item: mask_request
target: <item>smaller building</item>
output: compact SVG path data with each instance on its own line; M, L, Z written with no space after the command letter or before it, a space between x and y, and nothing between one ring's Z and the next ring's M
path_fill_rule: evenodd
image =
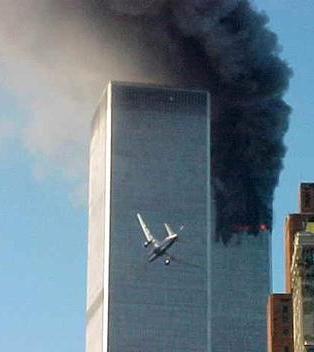
M294 248L294 243L295 235L299 232L305 231L306 226L310 223L314 222L314 183L301 183L299 193L299 209L300 213L290 214L286 217L285 226L285 253L286 261L285 265L286 273L286 292L291 293L291 271L292 259Z
M286 294L274 294L269 297L268 306L268 352L314 352L314 183L301 183L299 194L299 205L300 213L290 214L286 217L285 228L285 253L286 261L285 265L286 273Z
M291 271L294 318L294 348L295 352L314 352L314 233L310 231L314 228L314 223L308 223L306 227L306 231L300 232L296 234L294 242L294 248Z
M293 319L292 298L291 294L273 294L269 297L267 309L268 321L268 352L293 352Z
M308 224L313 223L314 219L314 213L296 213L294 214L290 214L286 217L285 228L285 256L286 292L291 294L292 285L291 270L292 260L294 249L294 241L296 234L300 232L305 231Z

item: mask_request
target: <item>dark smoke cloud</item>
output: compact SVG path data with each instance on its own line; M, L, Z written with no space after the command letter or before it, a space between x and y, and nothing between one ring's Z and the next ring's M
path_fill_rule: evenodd
M213 183L217 208L216 228L216 237L224 242L228 241L233 231L248 231L258 234L262 224L271 230L272 224L272 206L274 190L277 184L285 151L283 138L288 126L288 116L291 108L283 101L283 94L288 86L291 71L285 62L278 56L279 48L276 35L267 28L268 19L266 15L256 12L248 1L186 0L174 1L130 1L115 0L93 3L96 9L103 9L101 20L105 24L109 20L114 25L118 23L126 28L140 28L139 34L145 49L143 56L157 50L174 82L187 87L196 87L210 90L212 97L212 167Z
M289 106L283 101L283 95L288 86L291 70L279 56L280 49L276 35L269 30L267 15L257 12L248 0L41 0L29 0L27 6L18 0L3 0L0 6L3 16L0 27L5 29L5 38L13 38L4 47L3 54L11 53L29 68L31 64L35 67L33 71L51 86L57 97L54 111L43 117L51 99L50 90L39 105L44 83L34 88L38 113L27 132L29 149L36 152L46 150L45 156L53 155L56 160L62 159L64 146L71 148L64 165L73 159L72 149L82 148L80 130L87 131L87 120L75 123L79 116L89 116L88 110L97 102L90 97L97 94L103 82L109 79L141 81L203 89L211 91L212 107L212 163L211 168L216 206L216 238L228 242L232 231L246 231L258 233L261 225L272 226L272 203L285 152L283 138L288 126ZM71 116L68 127L78 129L72 141L68 138L65 118ZM24 92L28 90L20 86L20 74L15 83ZM8 76L8 81L14 75L15 67ZM85 131L82 138L87 141Z

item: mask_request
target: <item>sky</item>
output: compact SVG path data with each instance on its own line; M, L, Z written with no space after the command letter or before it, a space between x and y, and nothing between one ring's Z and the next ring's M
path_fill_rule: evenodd
M81 139L88 137L89 122L107 77L96 74L111 64L101 61L101 52L98 58L88 57L90 50L98 50L97 39L91 40L88 32L80 36L80 40L88 42L87 46L77 52L68 41L70 37L65 26L62 41L65 61L59 62L52 51L42 52L35 47L43 43L38 32L39 24L31 12L24 13L19 6L9 7L7 0L0 0L0 15L6 9L6 18L0 18L0 36L2 44L0 51L0 172L2 184L0 191L0 278L1 282L0 299L0 351L61 352L84 352L87 248L87 211L86 200L87 150L82 147ZM312 109L314 78L313 42L314 34L314 4L312 0L295 1L291 0L260 0L256 6L267 13L270 19L270 28L277 33L282 49L281 55L293 69L294 73L286 99L293 109L290 119L290 128L284 140L288 149L278 187L275 193L273 243L273 291L280 292L284 291L283 256L283 228L285 215L298 211L298 186L301 181L314 181L314 176L312 151L314 146L313 136L314 122ZM42 57L36 61L36 56L44 56L50 67L59 66L50 76L42 66ZM45 13L40 0L28 0L28 7L37 6ZM71 53L76 55L76 62L66 62ZM58 33L51 30L50 42L54 42ZM71 71L66 80L62 72ZM53 115L53 123L44 124ZM87 103L81 100L88 95ZM33 38L30 31L37 31ZM61 142L56 146L55 139ZM60 19L55 17L56 25ZM24 31L25 37L19 34Z

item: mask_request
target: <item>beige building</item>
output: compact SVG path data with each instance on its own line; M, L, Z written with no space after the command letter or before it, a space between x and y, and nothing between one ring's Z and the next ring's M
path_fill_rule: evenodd
M309 222L306 227L306 231L298 232L295 237L294 244L294 250L292 260L291 273L294 319L294 352L314 352L314 224Z
M314 352L314 183L304 182L300 184L299 201L299 213L290 214L286 217L285 226L285 249L286 293L280 294L273 294L269 297L267 313L268 317L268 352Z
M314 183L300 183L299 200L299 213L290 214L286 217L285 226L285 253L286 261L285 259L286 279L286 292L291 294L292 286L291 269L293 252L294 250L294 239L297 233L305 230L306 226L310 226L308 224L314 222Z

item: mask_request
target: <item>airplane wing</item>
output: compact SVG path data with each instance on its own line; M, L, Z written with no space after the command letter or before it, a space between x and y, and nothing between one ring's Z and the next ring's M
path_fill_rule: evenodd
M174 235L175 233L167 223L163 224L165 225L166 230L168 234L168 236Z
M145 236L148 243L150 243L154 241L154 238L150 231L143 220L140 214L138 213L137 212L137 217L139 222L141 226Z

